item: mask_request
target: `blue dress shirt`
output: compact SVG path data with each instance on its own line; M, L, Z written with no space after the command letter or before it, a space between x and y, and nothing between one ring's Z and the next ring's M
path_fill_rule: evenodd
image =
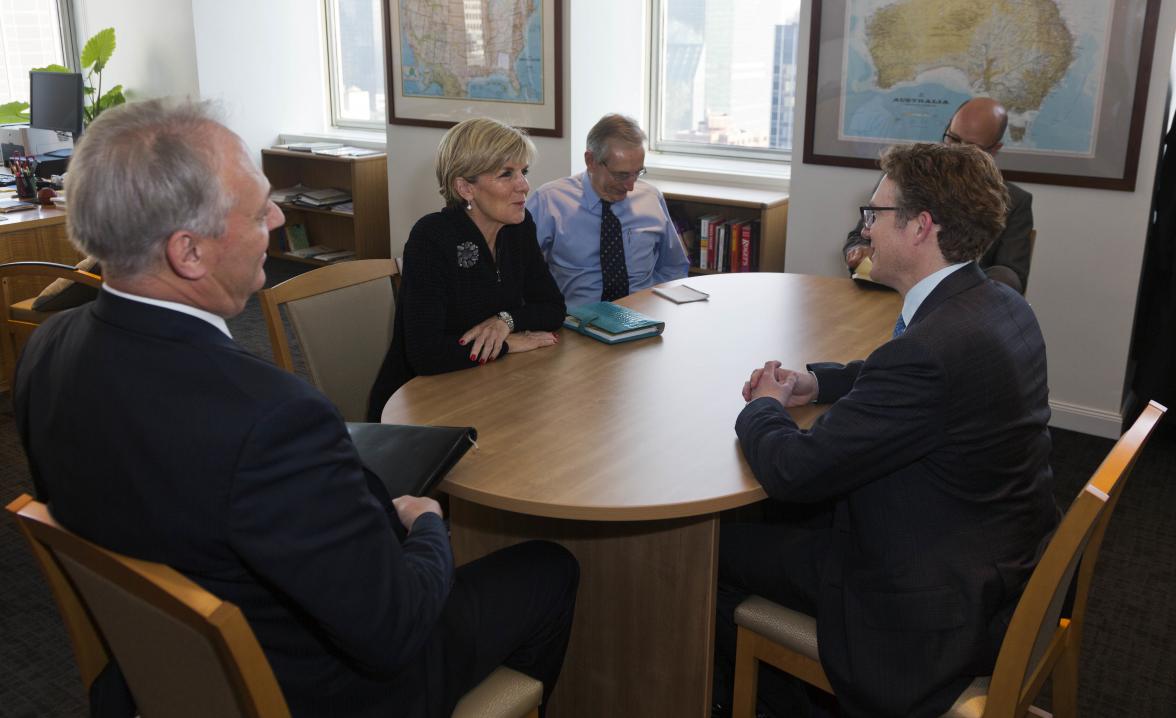
M538 241L551 272L569 307L600 301L602 288L600 257L601 202L586 173L546 183L529 197L526 204L535 221ZM621 224L630 291L635 292L659 283L687 276L689 262L661 192L651 184L638 180L633 191L610 207Z

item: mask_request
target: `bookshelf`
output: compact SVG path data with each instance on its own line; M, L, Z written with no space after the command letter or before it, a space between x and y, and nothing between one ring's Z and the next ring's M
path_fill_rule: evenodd
M778 272L784 271L789 196L787 192L725 186L659 179L649 180L661 191L673 211L675 204L679 205L689 218L692 226L697 232L699 218L711 214L734 220L759 220L760 227L759 271ZM691 267L690 274L707 274L715 271Z
M384 154L359 157L335 157L273 148L262 150L262 169L274 189L290 187L300 183L309 188L340 188L351 192L355 210L353 215L285 203L279 204L286 216L286 225L303 224L310 243L324 245L337 250L352 250L357 259L390 258L387 177L387 158ZM281 229L270 234L270 256L317 265L325 264L319 260L298 258L282 251L279 244Z

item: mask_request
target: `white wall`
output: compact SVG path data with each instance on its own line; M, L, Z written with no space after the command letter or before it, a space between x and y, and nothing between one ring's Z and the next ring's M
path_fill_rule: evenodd
M195 40L192 22L192 0L75 0L76 35L82 48L90 36L107 27L115 28L116 49L104 73L103 92L118 84L122 84L129 100L168 96L198 96Z
M201 98L219 100L223 105L228 126L240 135L255 154L275 143L279 132L319 131L328 124L329 111L327 99L322 0L198 0L192 4L191 13L195 37L195 56Z
M1176 21L1176 3L1164 3L1160 12L1135 193L1028 184L1022 186L1034 195L1033 210L1038 234L1027 297L1037 313L1046 340L1054 426L1106 436L1118 436L1125 374L1166 95ZM839 250L855 219L853 208L865 202L877 177L877 172L795 163L792 172L786 265L789 272L843 276ZM807 1L801 19L799 57L807 58L811 4ZM796 137L804 137L804 103L797 103ZM806 71L799 72L798 97L807 91Z

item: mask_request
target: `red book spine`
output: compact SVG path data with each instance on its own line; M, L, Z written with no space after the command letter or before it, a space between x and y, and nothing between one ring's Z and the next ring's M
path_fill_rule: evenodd
M750 222L741 226L740 250L739 259L739 272L751 272L752 244L752 228Z

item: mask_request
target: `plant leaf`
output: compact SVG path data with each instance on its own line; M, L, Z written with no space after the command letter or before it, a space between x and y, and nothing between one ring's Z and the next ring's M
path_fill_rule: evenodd
M107 63L110 59L116 47L114 28L107 28L98 32L87 41L83 49L81 57L81 67L86 68L93 66L93 71L101 73Z
M30 120L27 111L30 105L26 102L18 101L12 101L4 104L0 104L0 123L26 123Z
M121 85L116 85L103 95L98 101L94 113L95 118L99 113L126 102Z
M32 71L54 72L63 73L69 73L73 71L69 68L59 64L51 64L44 67L38 68L32 68Z

